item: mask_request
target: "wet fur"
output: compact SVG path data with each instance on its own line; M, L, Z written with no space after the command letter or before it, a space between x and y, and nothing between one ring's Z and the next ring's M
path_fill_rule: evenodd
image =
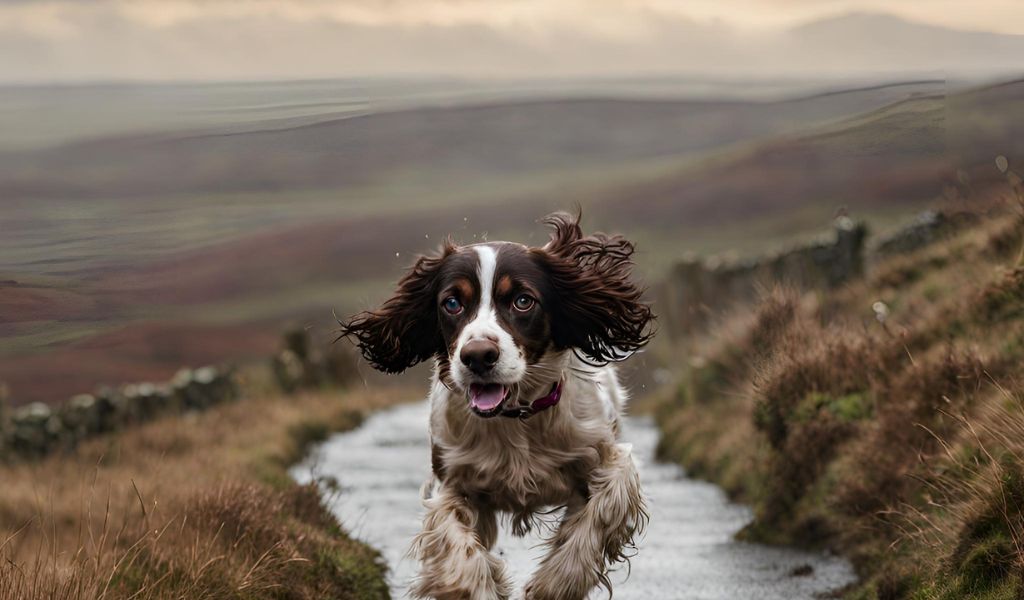
M497 536L498 515L509 515L514 534L524 535L550 507L565 507L564 517L546 541L548 552L523 592L529 600L582 600L599 584L611 588L607 575L610 567L627 559L647 520L645 502L628 446L618 443L619 420L627 400L612 363L643 347L650 338L651 311L641 298L643 291L630 280L632 245L619 236L583 235L577 218L558 213L545 221L554 228L551 241L541 249L509 244L492 246L505 268L520 275L543 299L544 313L514 327L507 317L497 317L514 340L526 373L511 386L511 402L526 403L543 395L555 380L564 382L561 403L526 420L478 417L470 411L464 390L451 371L459 334L438 310L436 296L468 254L449 243L435 256L421 258L399 284L396 294L376 311L362 313L343 326L342 334L352 337L374 367L394 373L433 357L435 367L429 398L433 477L424 487L425 521L411 548L422 567L411 591L414 598L510 598L511 590L502 562L490 553Z

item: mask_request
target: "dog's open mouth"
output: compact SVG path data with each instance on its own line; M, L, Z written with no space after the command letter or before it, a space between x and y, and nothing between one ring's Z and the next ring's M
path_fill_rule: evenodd
M469 395L470 405L473 411L478 415L484 417L491 417L500 413L503 404L509 393L509 389L502 384L492 383L485 384L476 383L469 385Z

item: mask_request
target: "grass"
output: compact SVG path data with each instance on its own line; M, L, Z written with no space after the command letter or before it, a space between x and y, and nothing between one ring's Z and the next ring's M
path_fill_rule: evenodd
M251 376L244 399L200 413L165 419L83 444L74 454L51 457L40 462L0 464L0 599L177 598L301 599L306 598L387 598L386 568L376 551L349 537L327 509L315 485L298 485L287 475L287 467L302 456L310 444L333 432L356 427L367 412L415 396L403 389L304 392L285 399Z
M1024 227L1019 217L1007 216L911 255L892 258L875 265L866 279L833 292L804 294L774 289L755 310L726 320L710 340L695 345L676 390L663 399L657 410L664 436L659 452L685 465L693 474L714 480L755 507L755 520L741 535L747 539L833 549L851 558L863 581L846 592L849 598L935 600L1021 598L1024 590L1024 384L1017 371L1024 356L1024 271L1018 264Z

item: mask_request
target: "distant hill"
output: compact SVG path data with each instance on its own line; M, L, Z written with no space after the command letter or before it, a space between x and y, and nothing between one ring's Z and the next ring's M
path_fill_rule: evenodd
M687 252L761 251L823 226L839 209L888 227L942 196L965 198L999 192L995 155L1006 155L1015 170L1024 156L1024 82L1013 82L947 95L939 82L821 94L780 102L640 101L601 99L519 102L402 111L304 126L242 133L184 132L114 138L0 157L0 197L5 235L0 236L0 281L14 281L0 286L0 379L10 383L18 400L60 400L95 383L170 376L178 366L208 361L212 347L227 357L270 351L282 323L296 319L323 332L335 326L331 314L364 308L381 296L417 253L433 249L447 232L466 243L484 238L542 243L546 234L536 221L546 213L582 204L588 228L619 230L638 242L640 267L651 281Z
M320 189L360 185L414 176L425 186L451 180L533 176L573 168L598 167L706 151L729 144L790 131L880 107L918 95L944 91L941 81L927 81L851 90L777 102L601 99L585 98L486 103L358 115L294 127L267 125L264 129L232 133L212 129L105 138L37 151L0 153L0 197L132 197L211 192Z
M1020 72L1024 67L1020 59L1024 54L1024 35L1015 35L959 30L908 21L892 15L880 13L855 13L818 20L792 29L788 36L793 47L788 51L795 56L812 55L819 61L833 64L836 68L891 70L920 70L939 69L977 73Z
M939 196L954 170L946 145L946 97L930 96L902 102L796 136L783 136L745 146L693 166L600 192L593 204L614 217L613 221L650 227L660 223L672 228L679 223L728 229L731 223L768 218L782 218L813 206L862 210L920 203Z

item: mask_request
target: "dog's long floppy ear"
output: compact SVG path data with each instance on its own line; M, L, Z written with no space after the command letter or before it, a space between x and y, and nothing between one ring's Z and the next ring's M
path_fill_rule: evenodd
M563 349L572 348L590 362L600 364L624 359L647 344L653 335L651 328L654 317L650 307L642 299L644 289L631 280L633 244L621 236L600 234L585 236L580 226L581 214L554 213L543 221L553 228L550 243L533 251L547 271L553 289L556 317L552 321L552 333L556 346Z
M421 256L399 282L395 294L375 310L361 312L340 325L339 338L348 337L356 344L367 361L375 368L386 373L399 373L445 350L437 320L436 293L436 279L442 263L457 248L447 241L440 253L430 256Z

